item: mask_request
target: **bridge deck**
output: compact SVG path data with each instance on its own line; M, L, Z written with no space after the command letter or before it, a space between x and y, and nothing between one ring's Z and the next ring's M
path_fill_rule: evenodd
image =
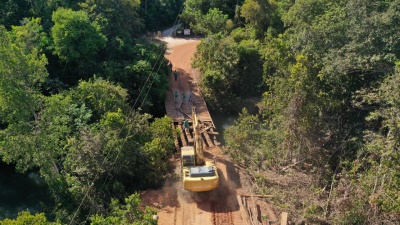
M215 145L219 145L215 137L218 133L214 131L215 127L199 87L197 84L198 70L191 68L191 59L196 49L196 45L200 42L196 41L174 40L182 43L175 45L168 44L168 50L165 56L173 65L169 83L170 89L166 92L165 105L167 115L174 121L174 127L181 128L182 131L182 123L186 118L189 122L189 129L185 130L185 132L181 132L181 140L182 146L193 145L192 107L196 107L196 113L200 123L200 131L205 143L210 147ZM179 74L175 80L174 72L175 71Z
M197 84L189 80L183 79L181 76L176 82L172 75L171 82L172 84L166 95L165 104L167 115L174 120L173 121L177 123L181 122L186 118L191 124L192 120L191 110L193 106L196 107L196 112L199 119L202 123L210 123L214 128L214 125L211 117L203 97ZM184 72L180 71L180 75Z

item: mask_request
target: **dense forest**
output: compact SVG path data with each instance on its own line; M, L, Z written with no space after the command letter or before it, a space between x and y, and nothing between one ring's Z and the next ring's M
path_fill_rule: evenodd
M147 37L147 33L173 25L182 6L182 1L96 0L6 0L0 2L0 156L2 163L13 164L18 172L38 170L48 185L54 204L43 208L44 214L31 215L27 212L21 212L17 220L5 220L0 224L24 224L28 221L39 221L34 224L44 224L47 220L63 224L100 224L157 223L152 217L155 212L150 209L144 212L138 209L139 197L135 192L142 189L160 187L172 168L167 159L173 154L174 145L170 119L165 115L163 102L168 85L167 79L171 71L164 56L167 46Z
M168 157L172 154L173 144L170 118L163 117L163 102L169 72L164 54L167 46L147 39L145 34L173 24L178 13L183 24L204 37L198 46L193 65L200 70L202 91L210 108L222 114L239 115L234 125L223 132L226 144L224 150L238 164L246 167L257 180L258 192L275 194L273 200L276 209L287 211L308 223L325 224L398 224L400 220L400 84L400 0L185 0L79 0L7 0L0 3L0 157L3 162L14 164L19 173L37 168L48 184L55 203L42 214L32 215L23 211L16 220L5 220L3 224L23 224L28 221L80 224L154 223L151 208L144 212L137 209L140 199L133 192L140 189L160 186L169 172ZM299 174L313 178L311 183L302 184L308 193L276 183L266 175L269 170L295 178Z
M246 0L242 1L222 0L187 0L181 18L197 32L207 35L198 47L194 63L201 71L204 96L213 109L226 114L235 112L240 114L234 125L224 132L226 144L225 149L237 163L249 168L257 180L259 191L270 193L274 190L276 196L273 200L276 207L299 217L307 223L328 224L398 224L400 220L400 132L399 102L400 84L400 0ZM297 194L296 186L277 185L262 172L273 170L291 177L296 170L312 178L312 183L306 184L307 195ZM302 183L300 175L296 183ZM283 169L291 168L292 173Z

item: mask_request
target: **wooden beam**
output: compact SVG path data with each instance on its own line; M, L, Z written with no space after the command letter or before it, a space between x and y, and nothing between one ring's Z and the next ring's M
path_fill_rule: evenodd
M189 130L189 128L185 130L185 133L189 144L193 144L193 138Z
M220 146L221 143L218 142L216 137L214 134L213 139L214 145L219 146Z
M200 133L203 133L208 130L212 128L212 127L209 126L200 131Z
M208 134L213 135L219 135L219 132L211 131L207 131Z
M204 132L203 134L206 140L208 146L210 147L214 147L214 145L210 138L210 137L207 132Z
M237 194L237 198L239 205L241 217L245 220L246 224L250 224L250 222L249 217L247 212L246 214L245 208L244 204L243 206L242 198L238 195Z
M180 133L180 137L182 144L182 146L186 146L188 145L184 134L182 131L182 127L179 123L177 127L179 128Z
M286 212L282 212L281 217L281 223L279 224L283 225L287 225L288 215L288 213Z

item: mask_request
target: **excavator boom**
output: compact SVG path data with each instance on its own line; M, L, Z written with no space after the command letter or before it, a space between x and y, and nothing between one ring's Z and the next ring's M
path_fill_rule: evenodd
M205 161L203 153L203 144L200 131L200 127L196 112L196 108L194 106L192 109L192 115L194 135L194 146L181 147L182 176L183 174L183 187L187 190L196 192L200 192L209 191L214 189L218 187L219 182L219 178L217 168L213 162Z

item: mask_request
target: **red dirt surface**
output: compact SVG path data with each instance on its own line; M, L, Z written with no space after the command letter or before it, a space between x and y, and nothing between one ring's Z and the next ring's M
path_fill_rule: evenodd
M175 171L176 177L168 180L162 189L154 190L148 190L141 193L142 205L154 207L158 210L158 225L239 225L251 224L243 207L238 196L242 194L251 195L251 180L243 170L231 163L228 157L222 154L219 147L207 148L204 155L210 161L214 154L217 158L217 165L220 178L220 185L216 190L204 193L192 193L183 189L180 177L180 160L178 155L173 159L175 163L176 167ZM173 70L180 71L177 82L172 75L170 80L171 88L179 88L179 85L192 81L196 82L191 64L191 60L198 44L200 43L200 39L177 39L168 37L161 40L168 43L168 50L165 57L171 61L173 65ZM276 221L276 217L273 212L270 205L264 201L259 200L255 201L248 201L250 207L258 208L260 215L264 215L270 219ZM258 219L261 225L261 218Z

